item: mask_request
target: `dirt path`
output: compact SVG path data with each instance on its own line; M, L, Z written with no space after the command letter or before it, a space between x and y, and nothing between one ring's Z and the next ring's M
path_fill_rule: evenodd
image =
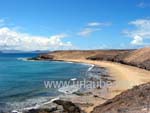
M113 75L113 77L116 81L115 80L115 84L116 85L112 86L109 97L106 98L111 98L125 90L133 87L133 86L148 82L150 81L150 71L149 71L135 67L121 64L112 62L100 61L93 61L81 59L80 60L74 59L63 59L64 61L68 61L79 62L93 64L97 65L101 67L105 67L109 72L112 77ZM93 100L94 106L89 107L84 110L88 113L90 113L90 110L91 112L93 108L103 102L105 101L98 102L100 101Z

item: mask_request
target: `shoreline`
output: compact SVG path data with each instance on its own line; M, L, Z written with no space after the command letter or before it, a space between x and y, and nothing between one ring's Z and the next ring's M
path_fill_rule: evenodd
M78 105L79 105L79 107L87 113L89 113L97 106L103 103L119 94L128 89L131 89L133 86L142 84L150 81L147 77L143 76L143 75L150 74L150 72L146 70L135 67L122 64L112 62L104 61L94 61L83 59L57 59L59 60L55 59L50 61L54 61L67 62L75 63L79 63L85 65L95 65L101 68L105 68L108 71L109 75L113 77L115 81L115 84L111 85L113 86L109 88L109 93L106 95L98 95L99 92L95 88L92 92L96 94L94 95L95 94L82 96L74 95L70 95L66 97L66 95L64 96L63 94L62 98L60 95L60 99L68 101L68 100ZM129 75L131 70L131 72L135 71L132 74L135 76L133 77ZM142 73L139 73L140 72ZM143 73L145 74L142 74ZM82 102L83 101L85 102Z
M72 93L69 95L68 95L64 93L65 94L60 94L59 96L55 96L50 100L44 102L36 105L34 106L28 107L24 107L26 108L15 110L15 109L12 111L18 111L18 113L20 113L20 111L24 111L22 112L27 111L33 109L37 109L41 108L41 109L45 106L50 105L50 107L52 103L53 105L53 101L61 99L62 100L71 101L69 100L74 100L84 97L82 96L77 95L79 94ZM87 72L90 71L95 67L97 67L101 69L101 67L99 67L96 65L90 63L78 62L61 60L51 60L55 62L55 61L58 62L56 61L60 62L71 63L77 63L81 65L88 65L89 67L88 69L87 67ZM86 102L84 103L81 102L81 103L78 101L79 103L78 104L86 104ZM80 92L84 95L86 95L86 93L84 92ZM91 95L87 95L86 97L93 96ZM87 92L90 92L90 90L87 90ZM97 72L97 76L100 76L98 74ZM50 60L46 60L44 61L48 61ZM73 103L75 102L73 101L72 101ZM20 60L19 58L18 60ZM25 61L27 61L26 59ZM36 59L35 61L37 61ZM85 98L84 100L86 100ZM76 101L75 103L77 103ZM24 62L24 59L23 60Z
M126 90L133 88L135 86L145 83L150 82L150 78L146 77L149 75L150 75L150 71L143 69L128 65L126 65L118 63L106 61L94 61L83 59L63 59L59 60L58 58L58 61L64 61L68 62L69 61L77 63L86 63L106 68L106 70L108 70L109 75L113 77L115 79L115 83L109 90L109 94L102 98L110 99L121 93ZM94 105L85 109L84 109L86 113L90 113L95 107L107 101L103 99L104 100L95 100ZM57 62L57 59L53 59L56 60Z

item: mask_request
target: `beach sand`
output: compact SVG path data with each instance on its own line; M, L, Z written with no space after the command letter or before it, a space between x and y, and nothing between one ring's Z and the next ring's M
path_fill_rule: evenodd
M100 104L101 104L107 100L108 99L110 99L124 91L133 87L134 86L139 85L143 83L149 82L150 80L150 71L149 71L135 67L126 65L113 62L103 61L94 61L83 59L57 59L55 60L59 60L83 63L93 64L98 66L103 67L107 69L110 75L111 76L112 76L115 81L112 86L107 90L109 90L107 95L99 95L99 90L95 89L92 90L92 95L80 96L74 96L74 98L70 97L72 102L77 103L82 105L80 107L88 113L90 113L93 109L95 107ZM93 95L97 95L99 97L94 97ZM83 102L83 106L82 104Z

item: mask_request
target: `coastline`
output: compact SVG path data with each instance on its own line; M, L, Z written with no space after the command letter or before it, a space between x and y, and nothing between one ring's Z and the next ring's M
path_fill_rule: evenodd
M90 113L95 107L101 104L102 104L108 100L111 99L117 95L128 89L130 89L135 86L138 85L149 82L150 80L150 78L147 77L147 75L150 75L150 72L146 70L131 66L113 62L103 61L95 61L83 59L55 59L50 61L57 61L73 63L79 63L85 65L92 65L97 66L101 68L105 68L108 72L109 74L115 81L111 87L110 86L108 90L109 92L105 95L103 95L99 94L99 90L95 89L90 90L88 91L93 93L92 94L88 94L80 95L73 94L69 95L60 95L59 98L60 100L69 101L73 102L74 103L81 108L81 110L85 111L86 113ZM50 103L49 101L48 103ZM57 98L58 100L58 97Z
M87 90L87 92L85 93L86 92L81 92L82 95L83 93L82 97L79 93L79 95L74 93L72 93L68 95L64 93L65 94L61 94L58 96L54 97L50 100L43 103L38 104L34 106L28 107L18 110L15 110L12 112L17 111L18 111L18 113L23 110L23 112L26 111L33 109L42 109L46 107L44 106L50 106L50 108L53 107L53 103L54 105L53 101L57 100L72 101L72 102L82 106L84 106L82 110L84 110L96 101L97 100L104 100L100 98L101 99L98 99L94 97L91 97L94 95L89 94L86 93L88 92L97 92L97 90L95 89L93 90ZM52 60L52 61L56 62L54 61L69 63L77 63L83 65L88 65L89 67L87 71L91 71L92 69L96 67L100 69L102 68L100 67L101 68L97 67L97 65L89 63L81 62L80 61L78 62L73 61L59 60ZM90 103L87 102L87 98L92 98L89 101ZM81 98L83 98L84 96L83 102L81 102ZM101 76L99 74L101 73L97 73L97 76ZM25 61L24 60L25 59L21 59L21 60ZM44 61L48 61L50 60L46 60ZM27 61L29 60L25 60L26 61ZM20 60L19 58L18 60ZM31 61L33 61L32 59ZM37 61L36 59L35 61ZM93 103L91 103L92 101Z
M103 97L99 99L95 99L91 97L93 101L90 101L94 103L92 106L86 108L82 108L86 113L90 113L95 107L103 103L107 100L112 98L126 90L129 89L133 88L135 86L145 83L150 82L150 78L146 77L149 75L150 75L150 71L149 71L132 66L122 64L113 62L103 61L94 61L83 59L58 59L58 61L74 62L79 63L85 63L95 65L101 67L103 67L107 69L109 74L114 78L115 82L115 84L111 85L113 86L109 88L109 93ZM56 60L57 62L57 59L53 59ZM89 98L88 96L87 98Z

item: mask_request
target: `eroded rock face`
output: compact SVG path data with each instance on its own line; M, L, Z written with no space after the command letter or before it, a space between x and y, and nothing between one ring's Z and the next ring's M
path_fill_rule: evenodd
M42 54L44 55L40 55L39 58L41 59L48 60L52 60L53 58L53 56L48 54Z
M54 56L52 55L46 54L42 54L36 57L30 58L27 59L30 60L53 60Z
M148 110L148 105L150 108L150 83L148 83L138 86L136 86L133 88L124 92L117 96L112 99L111 99L107 101L103 104L96 107L94 109L91 113L144 113L144 112L146 113L147 108Z

